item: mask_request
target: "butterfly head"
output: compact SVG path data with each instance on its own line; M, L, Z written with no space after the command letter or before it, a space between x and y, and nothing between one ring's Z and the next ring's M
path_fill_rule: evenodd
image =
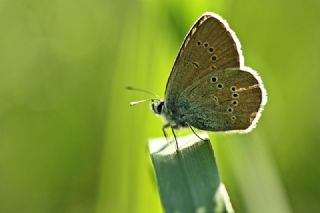
M151 103L151 107L154 113L159 115L163 114L165 106L164 103L164 101L152 101Z

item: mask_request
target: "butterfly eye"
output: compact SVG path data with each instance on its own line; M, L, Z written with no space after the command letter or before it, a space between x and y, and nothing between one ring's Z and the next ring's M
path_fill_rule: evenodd
M164 102L160 102L158 106L157 107L157 111L160 115L163 109L164 103Z
M198 40L197 45L200 46L201 44L200 40L199 42Z
M214 55L211 57L212 61L216 61L217 60L217 56L215 55Z
M204 44L204 47L208 47L208 43L206 41Z
M221 83L216 86L220 89L224 88L223 87L223 83L222 85Z
M236 120L236 116L232 116L231 119L232 120L234 120L232 121Z
M237 100L233 100L232 103L235 107L236 106L238 105L238 101Z
M213 48L211 46L209 49L210 54L211 53L213 52Z

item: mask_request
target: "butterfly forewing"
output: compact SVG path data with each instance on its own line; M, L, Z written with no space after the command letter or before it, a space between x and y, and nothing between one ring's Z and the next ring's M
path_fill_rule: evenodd
M201 78L209 73L215 72L217 70L227 68L240 68L242 58L240 47L235 36L228 26L222 19L215 15L210 13L206 13L196 22L187 35L180 50L172 70L167 84L165 97L167 109L175 108L176 99L190 84L196 80Z

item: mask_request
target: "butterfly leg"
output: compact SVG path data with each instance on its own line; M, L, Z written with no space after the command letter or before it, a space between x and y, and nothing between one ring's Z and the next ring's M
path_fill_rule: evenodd
M165 124L164 126L163 124L162 130L167 142L168 143L169 143L168 136L168 135L165 129L169 127L169 124Z
M200 140L205 141L209 139L204 139L202 138L197 134L196 133L194 129L193 129L191 125L187 124L192 131Z
M176 135L174 130L171 126L172 133L174 137L176 146L176 150L178 153L179 149L179 148Z

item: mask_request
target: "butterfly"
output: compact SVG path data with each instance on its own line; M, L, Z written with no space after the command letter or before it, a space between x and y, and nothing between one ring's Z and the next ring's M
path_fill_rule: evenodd
M248 132L254 127L267 100L266 96L266 92L261 79L256 71L248 67L244 66L244 60L241 49L240 42L225 20L213 13L207 12L202 15L194 24L185 38L175 61L167 83L164 100L152 99L151 106L154 113L163 116L166 121L162 129L167 138L166 128L171 128L177 144L177 140L174 130L176 129L188 127L196 134L193 127L200 130L213 131L231 131Z

